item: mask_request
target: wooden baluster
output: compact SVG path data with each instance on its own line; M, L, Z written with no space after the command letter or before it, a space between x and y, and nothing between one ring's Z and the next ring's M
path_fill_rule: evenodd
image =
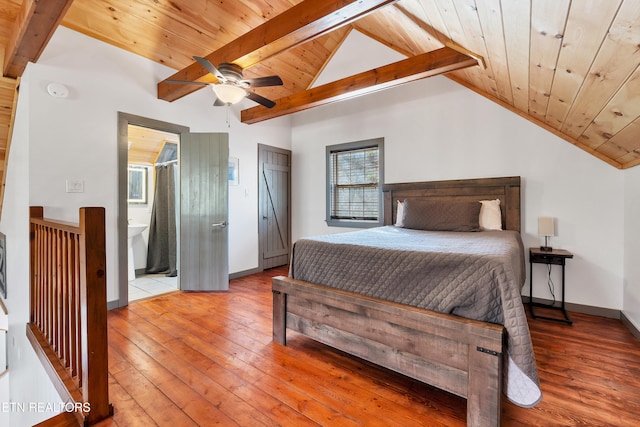
M70 341L69 328L69 298L70 294L69 290L69 286L68 263L69 265L68 250L70 233L66 231L62 232L61 249L62 260L61 261L61 269L60 273L62 278L61 280L62 290L62 297L61 301L62 305L61 309L62 319L62 358L65 367L69 367L69 345Z
M81 364L82 359L81 350L82 347L80 333L80 267L79 263L80 259L79 248L79 235L74 236L72 252L73 253L71 269L72 267L72 312L73 344L74 351L73 356L73 367L72 374L77 381L79 386L81 386L82 371Z
M52 249L53 266L52 273L52 292L53 296L52 300L53 314L52 312L53 320L53 333L51 342L56 353L59 358L61 357L60 349L60 282L59 271L61 267L60 254L59 247L60 249L60 230L55 230L54 228L52 235L53 240Z
M40 254L41 250L41 245L39 225L31 224L32 235L30 243L32 255L30 260L32 269L31 274L31 297L30 301L31 305L30 310L30 318L31 322L41 327L41 314L40 310L42 297L41 292L40 280L41 278L41 258Z
M50 294L49 299L50 321L50 329L49 342L57 355L56 342L56 297L56 241L56 236L57 232L55 228L51 227L49 231L50 235L50 246L49 250L50 270L48 287Z
M42 330L47 337L48 317L48 298L49 264L48 256L49 238L48 227L44 226L42 228L42 240L43 242L41 255L43 267L41 277L42 301Z
M32 292L30 301L31 305L30 312L31 312L30 317L31 322L41 327L41 315L40 311L41 303L41 289L40 285L41 271L41 263L40 258L41 246L39 225L31 224L31 261L31 284L30 288Z
M46 276L47 272L46 257L46 226L39 226L40 254L39 252L40 260L40 276L39 280L40 296L39 308L40 316L39 327L43 333L45 332L46 322Z
M44 226L40 226L39 232L40 248L39 259L40 267L40 279L39 277L40 296L41 300L39 305L40 317L39 327L43 333L45 332L46 322L46 273L47 275L46 266L46 229Z
M50 343L51 343L53 335L53 314L54 310L53 305L53 290L52 281L54 267L53 266L53 255L52 257L53 249L53 230L50 226L47 230L47 251L46 258L48 262L48 271L46 276L47 280L46 286L47 296L47 337Z
M65 344L65 335L64 331L65 329L64 316L65 294L64 260L64 230L58 230L58 237L59 241L57 249L58 255L58 265L56 273L58 286L58 304L57 308L58 324L58 334L59 350L58 350L60 358L64 361L65 354L64 350Z
M38 299L36 308L37 312L37 325L42 331L44 326L44 289L43 284L45 271L44 270L44 235L42 226L38 224L37 228L38 232L37 237L37 247L38 251L37 253L38 273L36 285L38 289Z
M45 323L45 311L46 303L45 299L46 297L45 293L46 257L45 250L46 252L46 238L45 227L41 225L38 225L38 262L39 266L38 275L38 281L37 285L39 290L39 299L37 308L38 312L38 322L37 324L41 331L44 331Z

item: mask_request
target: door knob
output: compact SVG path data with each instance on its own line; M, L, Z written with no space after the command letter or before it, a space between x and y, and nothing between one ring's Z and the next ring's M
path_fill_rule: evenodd
M222 228L226 227L227 224L226 221L221 221L223 222L217 223L212 224L212 228Z

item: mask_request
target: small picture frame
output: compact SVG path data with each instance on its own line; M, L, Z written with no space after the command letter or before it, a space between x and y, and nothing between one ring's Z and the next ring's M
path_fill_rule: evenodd
M239 159L235 157L229 157L228 177L228 181L229 185L233 185L235 186L239 185Z
M0 294L5 300L7 297L6 271L6 238L5 234L0 232Z

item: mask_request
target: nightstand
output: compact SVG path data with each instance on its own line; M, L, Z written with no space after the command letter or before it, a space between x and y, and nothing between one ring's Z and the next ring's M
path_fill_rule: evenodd
M565 264L567 259L574 258L571 252L561 249L554 249L551 251L546 251L542 250L538 247L533 247L529 249L530 273L530 296L529 303L531 314L534 319L541 319L558 321L570 324L573 323L568 314L565 308ZM562 268L562 280L561 305L537 303L533 301L533 295L532 291L533 285L533 276L532 272L534 263L538 264L555 265L560 265ZM535 315L534 307L543 307L549 309L560 310L565 318L558 318Z

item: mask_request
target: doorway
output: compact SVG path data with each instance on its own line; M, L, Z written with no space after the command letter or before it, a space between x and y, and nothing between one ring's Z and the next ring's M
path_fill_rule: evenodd
M178 176L178 152L180 141L180 134L129 124L128 129L128 197L127 201L128 237L128 298L129 302L154 296L173 291L178 290L178 227L179 223Z
M136 237L133 241L129 241L129 221L130 217L139 226L151 224L137 218L144 218L147 213L151 215L150 209L152 205L148 203L154 197L149 195L150 190L147 185L146 191L136 192L130 195L129 186L129 146L129 129L139 130L142 136L146 129L150 134L163 132L168 134L177 135L190 132L188 127L119 112L118 117L118 220L117 259L119 267L118 272L118 286L119 292L118 307L126 306L129 301L129 282L130 258L129 242L136 250L135 245L144 244L140 241L141 237ZM129 211L129 196L142 198L148 202L144 204L140 203L138 211L134 217ZM153 180L148 177L154 174L153 165L148 165L147 172L147 183ZM135 162L144 162L139 158L131 158ZM160 288L159 284L150 288ZM134 269L137 264L134 259Z

